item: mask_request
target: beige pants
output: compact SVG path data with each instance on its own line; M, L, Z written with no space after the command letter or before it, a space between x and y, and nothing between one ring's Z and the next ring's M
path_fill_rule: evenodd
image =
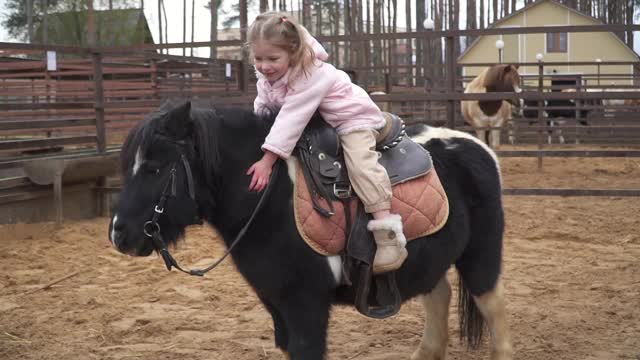
M363 203L367 213L371 213L383 210L390 210L392 193L390 181L387 173L383 166L378 163L378 154L375 150L376 142L378 131L373 129L363 129L340 136L341 144L344 154L345 161L350 180L354 190Z

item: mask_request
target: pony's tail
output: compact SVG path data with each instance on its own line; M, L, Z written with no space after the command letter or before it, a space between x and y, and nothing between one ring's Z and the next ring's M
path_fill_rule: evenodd
M469 347L476 350L482 342L483 335L484 331L485 321L472 296L469 290L465 285L462 276L458 273L458 307L460 336L462 340L466 340Z

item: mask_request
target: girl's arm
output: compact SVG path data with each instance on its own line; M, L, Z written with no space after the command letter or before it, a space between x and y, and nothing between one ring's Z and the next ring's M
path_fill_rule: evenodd
M323 65L313 67L311 72L308 77L301 75L287 94L279 113L262 147L263 150L267 150L276 154L283 159L287 159L292 152L304 129L319 106L324 99L334 83L337 76L337 70L332 66L328 64L321 64Z

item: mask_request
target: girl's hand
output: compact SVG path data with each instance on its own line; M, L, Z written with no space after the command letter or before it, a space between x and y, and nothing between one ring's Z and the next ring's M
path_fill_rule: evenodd
M264 190L268 184L272 170L272 168L278 157L276 154L266 151L263 157L249 168L246 175L253 175L250 183L249 190L251 191L256 190L254 191L260 192Z

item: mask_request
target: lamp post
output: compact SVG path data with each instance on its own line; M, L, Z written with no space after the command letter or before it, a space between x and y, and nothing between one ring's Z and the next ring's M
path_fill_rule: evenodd
M542 130L544 124L543 113L543 100L539 99L537 104L538 126L538 149L541 150L542 148L542 139L543 135ZM544 57L542 53L538 53L536 56L538 63L538 96L542 95L544 87L544 81L543 74L544 76L543 59ZM539 152L537 160L538 164L538 171L542 171L542 157Z
M431 77L431 58L430 60L431 52L431 41L429 36L425 36L425 40L423 44L425 52L423 58L423 71L425 79L424 84L426 90L427 84L427 79ZM423 21L423 28L427 31L433 31L435 27L434 20L428 18ZM429 75L427 75L427 63L429 66Z
M431 71L429 71L429 75L427 76L426 68L424 68L424 87L425 93L430 93L433 85L431 79ZM426 31L433 31L435 27L434 20L428 18L423 21L423 26ZM432 106L431 100L426 100L425 106L427 111L428 117L431 121L433 119ZM426 54L428 58L430 55L431 42L430 37L426 37L424 46L427 48ZM429 65L431 65L430 62L431 59L429 57ZM426 61L422 60L425 62L422 62L426 64Z
M502 39L498 39L495 44L495 45L498 50L498 62L501 63L503 62L503 56L502 56L504 45L505 45L503 40Z

